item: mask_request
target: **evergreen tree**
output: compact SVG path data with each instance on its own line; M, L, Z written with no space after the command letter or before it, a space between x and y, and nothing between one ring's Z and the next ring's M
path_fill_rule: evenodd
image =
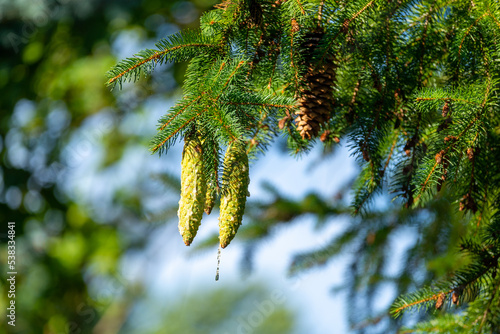
M148 49L120 62L110 71L108 84L113 87L151 72L158 65L168 62L188 61L182 99L159 121L158 132L151 145L152 152L164 153L177 140L195 135L203 156L202 175L210 185L209 197L217 193L225 204L229 198L235 208L245 207L245 195L240 189L248 183L248 174L232 171L245 168L245 158L233 159L240 167L223 160L223 147L240 147L240 153L254 159L279 136L285 137L292 154L306 153L318 139L328 148L344 139L363 168L352 187L354 194L350 210L359 217L357 225L319 251L297 256L292 269L324 262L358 240L364 240L353 263L354 285L366 284L355 280L366 275L373 278L380 273L386 259L388 236L403 225L419 225L419 235L435 236L428 244L418 242L406 256L410 261L396 281L402 294L393 304L390 312L395 318L412 309L450 309L449 315L419 322L413 330L419 332L500 332L500 278L496 274L500 252L500 173L498 85L500 50L500 5L495 1L417 1L249 0L226 0L202 16L199 30L183 31L158 41L155 49ZM449 274L411 292L418 279L412 279L412 265L420 265L428 252L443 254L456 243L466 258ZM347 208L322 202L321 198L313 196L303 203L284 203L280 214L268 218L268 222L288 221L308 210L326 216L347 213ZM401 207L392 212L392 217L372 210L370 204L375 195L386 189ZM236 234L243 210L238 209L231 229ZM423 211L435 213L436 219L423 219ZM393 320L388 326L400 326L403 322ZM287 200L277 195L275 205ZM353 314L352 324L362 321ZM425 248L430 245L437 247L432 251Z

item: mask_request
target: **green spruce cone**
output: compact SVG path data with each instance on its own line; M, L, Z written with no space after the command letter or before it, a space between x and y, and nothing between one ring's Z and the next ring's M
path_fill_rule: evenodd
M209 215L211 212L215 204L217 192L215 186L211 185L213 184L208 184L210 185L207 185L207 189L205 205L204 210L207 215Z
M218 182L218 171L217 173L218 165L218 158L214 159L214 163L215 161L214 171L207 180L207 189L205 205L204 210L207 215L210 214L215 204L218 192L219 187ZM215 143L214 154L216 158L219 150L219 146Z
M184 151L183 149L181 168L181 197L179 203L178 215L179 219L179 231L183 238L185 244L189 246L195 237L200 225L205 205L207 190L206 181L203 172L203 155L201 143L197 135L189 135L185 137Z
M219 232L220 246L223 248L227 247L236 234L241 223L245 207L248 190L249 180L249 170L248 157L246 153L246 147L244 143L233 143L228 147L224 161L223 184L223 192L220 205Z

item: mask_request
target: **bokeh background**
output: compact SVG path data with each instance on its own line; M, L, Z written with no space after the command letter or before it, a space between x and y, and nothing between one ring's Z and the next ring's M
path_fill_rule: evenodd
M10 333L304 333L345 333L388 322L386 310L398 293L393 283L410 285L406 267L425 269L420 262L405 263L402 251L415 243L411 226L399 229L394 223L400 216L382 195L373 205L380 210L366 221L382 221L371 230L349 214L349 186L359 170L343 140L336 148L316 146L308 156L294 157L287 153L284 141L278 137L274 146L251 166L250 196L243 228L231 245L221 253L220 281L214 280L217 263L217 209L205 219L192 247L185 247L178 233L176 215L179 192L181 146L176 144L165 156L150 155L147 142L156 133L156 122L179 98L186 64L167 64L157 68L152 76L111 92L106 86L106 72L119 60L152 46L157 40L180 29L197 28L200 14L214 6L216 0L86 0L0 0L0 200L1 250L0 309L4 312L7 304L6 265L7 222L16 222L16 328L7 325L5 316L0 317L0 332ZM446 203L439 204L440 217L428 213L420 217L421 229L435 235L436 221L448 220ZM446 252L448 243L439 248L426 247L430 257ZM434 271L443 271L448 260L434 262ZM296 256L312 249L321 250L312 257ZM334 238L351 229L355 231L340 241ZM419 283L431 279L433 274L420 274ZM364 306L358 305L356 291L363 294ZM358 246L348 247L356 236L360 241ZM442 244L437 235L431 245ZM445 240L454 239L450 231Z

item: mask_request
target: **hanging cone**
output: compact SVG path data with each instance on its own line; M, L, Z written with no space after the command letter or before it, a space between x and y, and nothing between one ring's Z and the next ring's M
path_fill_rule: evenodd
M205 203L204 210L207 215L211 213L216 201L217 196L219 191L218 176L218 171L217 173L218 165L218 158L213 161L215 162L214 171L212 175L206 180L207 186L206 198ZM219 147L215 142L214 154L217 155L218 153Z
M224 161L223 182L223 192L220 203L219 232L220 246L223 248L227 247L236 234L241 224L246 202L246 198L248 193L249 177L249 170L248 157L246 153L246 147L244 143L236 142L229 146L226 152Z
M200 226L205 204L207 190L206 189L206 181L203 172L203 154L200 140L196 134L186 135L182 156L181 171L181 195L178 212L179 222L178 228L183 238L185 244L189 246L193 240Z
M337 66L332 55L327 54L319 65L311 64L305 64L308 68L303 80L301 93L298 99L299 110L295 112L296 116L295 121L298 131L303 139L311 139L317 136L323 124L327 123L331 117L332 110L334 105L333 96L333 86L335 79ZM311 59L320 42L324 35L321 31L307 33L305 40L302 44L303 53L303 57L306 61Z

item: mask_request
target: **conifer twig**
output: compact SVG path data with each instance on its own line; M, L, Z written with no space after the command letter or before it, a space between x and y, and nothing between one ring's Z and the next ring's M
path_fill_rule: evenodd
M155 53L148 57L141 60L141 58L137 57L135 59L139 60L137 63L122 71L108 80L106 85L110 85L114 83L119 79L128 73L145 64L150 62L154 62L166 54L173 51L186 47L214 47L211 44L193 43L190 44L176 46L172 48L155 52Z
M354 20L373 4L374 0L371 0L361 9L350 18L343 23L343 28L339 30L335 36L333 37L323 53L320 59L319 63L322 63L333 43L342 32L346 32L348 27L353 20Z
M490 310L491 306L496 294L500 287L500 280L497 280L497 283L496 283L494 288L490 299L489 300L488 305L485 310L482 318L478 332L478 334L481 334L485 323L486 322L486 318Z
M480 104L475 102L464 99L452 98L453 97L434 98L426 98L418 97L414 100L417 102L426 101L433 101L437 100L455 102L463 102L465 103L479 106Z
M442 293L446 294L446 295L453 292L453 289L451 289L446 292L447 291L440 291L429 297L427 297L399 307L391 311L391 313L395 315L397 317L400 313L401 312L410 307L424 303L434 300L437 300Z
M240 102L226 101L228 102L223 102L225 103L233 105L251 105L265 107L270 107L281 108L292 109L296 107L295 105L285 105L268 103L248 102Z
M463 44L465 40L465 39L469 34L472 28L477 25L478 22L486 16L488 16L488 14L489 13L485 12L471 25L469 27L463 37L460 43L458 50L458 57L457 55L458 60L457 71L459 71L461 59L460 56Z
M160 127L159 130L160 131L162 130L169 125L172 120L183 112L189 107L193 104L198 102L205 93L206 92L202 92L201 95L195 98L187 105L174 114L172 118L171 118Z

